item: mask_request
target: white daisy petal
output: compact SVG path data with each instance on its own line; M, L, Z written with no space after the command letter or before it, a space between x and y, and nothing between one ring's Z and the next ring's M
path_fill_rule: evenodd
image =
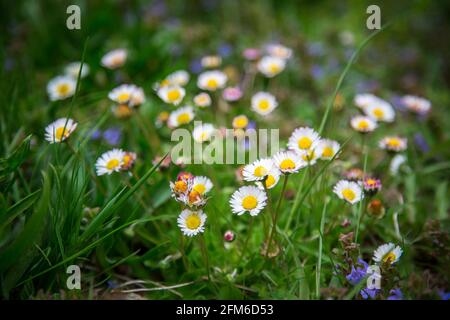
M78 124L74 120L65 118L60 118L47 126L45 129L45 138L48 142L53 143L59 143L67 139L76 128Z
M95 165L97 174L99 176L106 174L110 175L111 173L120 171L124 162L125 151L118 149L113 149L113 150L103 153L97 160Z
M259 114L264 116L269 114L278 106L278 102L277 102L275 97L271 94L266 92L258 92L252 97L251 102L251 106L252 110L253 110Z
M168 122L169 127L174 128L181 126L190 122L194 119L194 115L193 108L190 106L186 106L178 109L174 111L169 115Z
M228 77L222 72L217 70L213 70L211 71L207 71L200 74L198 78L197 85L201 90L215 91L224 87L228 79Z
M57 76L49 81L47 88L47 92L51 101L62 100L72 96L75 92L76 86L76 80L70 76Z
M204 226L207 218L206 214L204 214L202 210L193 211L189 209L184 209L181 213L177 219L177 223L184 235L191 237L204 232Z

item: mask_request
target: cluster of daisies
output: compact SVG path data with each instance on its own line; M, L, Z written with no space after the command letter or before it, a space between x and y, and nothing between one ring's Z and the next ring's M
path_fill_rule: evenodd
M164 111L159 114L157 124L165 123L169 128L174 129L192 122L195 118L196 108L217 108L219 99L227 103L233 103L238 101L243 97L244 85L238 86L229 85L230 81L229 72L220 70L222 60L220 56L206 56L201 59L201 63L204 70L197 76L196 87L200 90L190 97L186 89L190 79L190 74L184 70L179 70L167 75L164 79L153 86L157 96L165 103L176 108L171 111ZM279 44L271 44L262 49L247 49L243 54L244 58L251 63L254 69L265 77L271 78L279 74L285 69L287 61L292 56L292 50ZM251 98L251 110L262 116L268 116L278 105L276 97L270 93L261 91L254 94ZM198 142L205 142L210 140L216 129L212 123L202 123L192 130L193 139ZM238 115L232 120L233 129L242 130L248 127L250 122L246 115Z
M279 181L282 174L286 176L298 172L303 168L316 164L317 160L331 160L336 156L340 149L340 144L333 140L321 138L318 132L311 128L307 127L302 127L294 130L288 141L287 150L283 150L278 152L270 158L260 159L246 166L242 170L242 176L245 181L255 183L253 186L243 186L233 193L230 203L233 213L241 215L247 212L253 216L257 215L266 206L267 196L266 191L275 187Z
M89 75L89 65L78 62L73 62L66 66L64 75L58 76L48 82L47 91L51 101L63 100L74 95L76 88L76 82L79 75L81 79ZM113 149L102 154L97 160L95 165L97 175L99 176L116 172L130 170L136 159L136 153L125 151L121 149ZM145 96L142 89L134 85L122 85L109 92L108 97L117 104L113 109L124 114L128 112L124 111L140 105L145 101ZM50 144L65 142L77 127L77 122L69 118L60 118L48 125L45 129L45 138ZM116 49L107 53L101 60L101 65L106 68L113 70L123 66L127 58L127 51L124 49Z
M177 220L177 223L184 235L191 237L204 232L204 227L207 217L203 210L204 207L208 199L208 193L212 190L213 184L210 179L204 176L194 176L187 172L181 172L177 177L176 182L170 182L170 186L173 198L182 205L183 208Z

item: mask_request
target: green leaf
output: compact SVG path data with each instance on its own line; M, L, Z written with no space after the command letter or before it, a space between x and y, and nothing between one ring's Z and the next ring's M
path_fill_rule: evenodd
M40 189L25 197L16 203L7 210L5 214L0 216L0 230L1 230L9 224L19 215L26 210L31 207L36 200L38 195L39 194L41 190Z

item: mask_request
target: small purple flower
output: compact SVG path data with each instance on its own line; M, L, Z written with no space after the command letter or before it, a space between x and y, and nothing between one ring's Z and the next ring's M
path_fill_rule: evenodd
M366 275L368 265L364 260L360 259L358 259L358 264L362 266L363 267L359 267L355 268L355 266L352 266L351 272L346 276L346 279L353 285L355 285L359 283Z
M312 64L311 70L310 72L312 77L316 80L321 80L323 79L325 74L324 70L320 65L314 64L313 66Z
M242 96L243 95L242 90L238 87L229 87L225 88L222 95L225 101L232 102L239 100Z
M201 59L195 59L190 62L189 68L192 73L197 74L201 72L203 68L202 66Z
M247 124L247 129L256 129L256 122L254 121L249 121L248 126Z
M119 128L109 128L103 132L103 137L106 141L109 144L113 146L119 144L121 137L121 132Z
M102 132L101 131L97 129L98 130L96 130L92 133L91 138L93 140L97 140L101 138L102 134Z
M450 300L450 292L445 292L444 290L440 290L439 289L438 294L442 300Z
M421 152L426 153L430 150L429 146L423 135L421 133L417 133L414 137L414 142Z
M230 44L226 43L222 43L219 47L218 50L218 54L223 57L225 58L230 56L232 53L233 48Z
M403 300L403 295L400 289L398 288L390 290L390 296L386 299L389 300Z
M371 299L374 299L376 295L377 295L380 290L378 289L371 289L365 288L360 291L360 293L363 299L367 300L370 296Z

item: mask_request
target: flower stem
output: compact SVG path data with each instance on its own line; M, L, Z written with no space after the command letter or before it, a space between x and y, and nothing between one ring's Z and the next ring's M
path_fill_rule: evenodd
M241 252L240 257L240 261L244 257L247 247L249 240L251 236L253 227L254 221L255 220L253 216L251 216L250 219L250 224L248 230L247 236L244 242Z
M268 257L275 231L276 231L276 226L278 215L282 200L284 197L289 175L285 175L282 190L277 205L276 210L274 215L272 228L267 245L265 255L266 253L266 257Z
M200 235L200 243L201 249L205 262L206 269L209 282L210 281L211 281L210 273L209 260L205 243L203 235Z
M305 179L308 174L309 168L309 166L307 166L305 171L303 175L294 201L294 205L293 205L289 214L288 219L285 226L284 231L287 232L289 228L293 217L299 206L300 202L300 196L302 192Z
M356 225L355 238L355 243L357 243L358 239L359 232L360 226L364 212L363 207L364 202L364 198L360 200L358 211L358 220ZM365 177L368 157L368 153L365 147L365 135L363 135L361 144L362 146L362 150L364 158L363 169L363 180Z

